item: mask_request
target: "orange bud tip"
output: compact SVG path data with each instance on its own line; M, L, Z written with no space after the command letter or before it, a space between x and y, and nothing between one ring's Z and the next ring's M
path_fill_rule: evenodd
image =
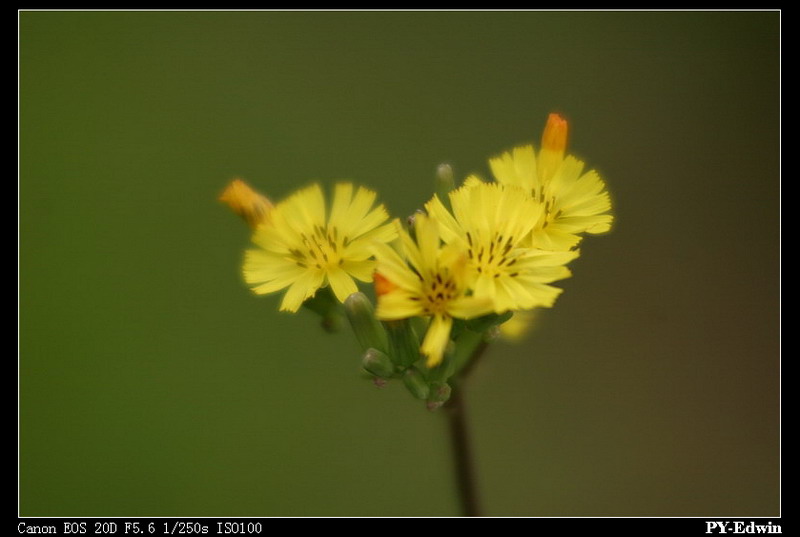
M269 199L264 196L253 189L246 183L242 180L237 178L231 181L219 197L219 201L227 204L232 210L246 221L250 227L254 229L266 220L269 213L273 206Z
M375 272L373 275L374 285L375 291L377 296L381 296L386 294L392 291L397 288L397 286L379 273Z
M568 122L556 113L551 113L548 118L542 137L542 149L563 153L566 149L568 130Z

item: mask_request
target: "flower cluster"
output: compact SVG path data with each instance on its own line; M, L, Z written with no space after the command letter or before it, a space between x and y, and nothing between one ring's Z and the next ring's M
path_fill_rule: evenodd
M577 247L584 234L608 232L613 221L610 198L603 180L595 170L584 171L585 163L566 153L567 123L556 114L550 114L538 153L532 145L521 146L488 160L494 181L487 182L469 175L458 189L453 187L451 174L443 173L445 187L404 225L398 218L388 223L389 215L373 191L347 183L336 184L330 208L319 185L308 186L275 205L239 180L233 181L220 198L251 225L255 247L246 252L243 267L244 280L258 295L286 290L279 309L295 313L304 303L327 318L343 308L365 352L362 366L378 379L401 377L411 392L436 407L449 397L448 380L467 364L474 348L517 312L511 333L521 334L536 308L551 307L562 290L551 284L572 275L566 265L579 256ZM377 308L359 291L355 281L374 282Z

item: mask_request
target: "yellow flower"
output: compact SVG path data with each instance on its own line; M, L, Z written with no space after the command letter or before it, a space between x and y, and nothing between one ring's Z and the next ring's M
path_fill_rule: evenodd
M270 200L261 194L254 190L246 183L240 179L233 179L220 196L219 200L225 203L237 214L245 220L252 229L256 228L262 223L266 222L273 205Z
M295 312L305 300L313 296L319 288L328 284L340 302L358 290L353 278L366 282L371 281L375 263L372 259L371 245L375 242L381 243L393 240L397 236L392 224L382 224L389 218L383 204L373 208L376 193L360 186L353 195L353 185L349 183L336 184L330 215L327 219L325 202L321 187L316 184L299 191L274 207L270 213L268 223L260 225L251 239L259 248L246 251L243 271L245 280L256 294L268 294L288 287L279 310Z
M489 161L495 180L505 185L521 187L530 193L535 200L544 206L544 210L538 216L531 233L532 244L537 247L550 250L569 250L581 240L580 233L603 233L610 229L612 221L610 197L604 182L594 169L584 173L584 163L572 156L565 156L567 137L567 122L556 114L551 114L542 136L542 147L537 158L533 146L529 145L517 147Z
M420 350L427 359L428 368L440 363L449 340L454 317L465 319L481 316L493 310L491 299L467 296L466 265L465 253L452 246L441 247L439 226L436 221L419 213L415 218L416 241L395 221L400 239L401 255L387 244L374 244L382 290L378 295L376 315L381 320L396 320L419 316L428 316L432 318Z
M466 253L468 270L468 284L476 297L489 297L494 303L495 312L500 313L511 310L528 309L539 306L551 306L562 290L547 284L570 276L570 272L564 265L579 255L577 251L554 252L531 247L526 238L543 211L543 207L520 187L472 180L458 190L450 193L452 215L436 196L425 205L428 213L441 223L442 237L445 242Z

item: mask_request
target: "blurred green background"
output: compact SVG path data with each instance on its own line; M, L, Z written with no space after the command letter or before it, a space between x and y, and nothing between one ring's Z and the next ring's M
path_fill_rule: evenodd
M561 112L571 123L570 149L603 174L613 195L617 222L611 235L586 239L563 295L522 345L495 344L465 388L486 515L629 515L774 516L779 514L779 12L728 12L434 12L29 12L20 12L19 351L19 487L21 516L458 515L444 420L394 384L380 391L359 375L358 347L351 333L325 335L311 313L278 314L279 296L255 297L240 280L240 263L250 232L216 198L229 179L239 175L276 200L315 179L329 185L344 177L375 188L394 215L408 215L430 196L435 168L442 160L452 163L458 176L488 173L486 158L518 143L537 142L549 111Z

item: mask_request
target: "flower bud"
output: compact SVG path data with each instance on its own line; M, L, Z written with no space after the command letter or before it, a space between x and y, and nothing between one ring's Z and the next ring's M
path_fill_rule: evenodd
M389 350L388 340L385 330L374 314L374 307L368 298L362 292L357 292L350 295L344 302L344 308L348 319L359 343L363 349L375 349L384 353Z
M500 327L497 325L493 325L486 330L483 334L483 342L490 343L496 340L500 337L501 333Z
M442 163L437 168L435 184L435 191L441 201L449 208L449 194L455 187L454 175L452 167L446 163Z
M343 323L342 314L338 301L328 286L316 292L314 296L304 301L302 306L320 315L322 328L329 333L335 333L339 331Z
M262 223L266 221L273 206L270 200L250 187L250 186L239 178L232 180L220 196L219 200L225 203L237 214L245 220L252 229L256 228Z
M559 115L555 113L551 113L549 117L543 133L538 165L539 180L543 182L549 181L557 171L564 158L567 143L568 127L568 123Z
M394 365L386 354L373 348L367 349L362 358L362 367L367 371L377 377L384 378L391 378L395 373L395 369Z
M388 384L387 380L380 377L373 377L373 384L378 388L384 388Z
M341 330L343 322L342 316L340 312L332 312L326 316L321 319L320 325L326 332L331 333L337 333Z
M419 399L427 399L430 393L429 387L422 375L416 368L411 367L404 372L403 381L406 387L413 396Z
M408 232L413 239L416 235L416 226L417 216L425 213L420 210L416 210L413 214L409 215L406 220L406 224L408 228Z
M552 151L563 156L567 145L568 122L556 113L550 113L547 123L543 132L542 141L542 150Z
M420 357L420 342L417 335L408 319L389 321L384 322L388 335L391 350L390 355L395 363L400 366L409 366L416 362Z
M443 403L449 399L450 399L450 395L453 391L449 384L445 382L431 382L431 392L428 396L428 401L431 401Z
M450 398L452 390L450 385L445 382L432 382L430 385L430 392L427 400L429 409L434 410L446 402Z

